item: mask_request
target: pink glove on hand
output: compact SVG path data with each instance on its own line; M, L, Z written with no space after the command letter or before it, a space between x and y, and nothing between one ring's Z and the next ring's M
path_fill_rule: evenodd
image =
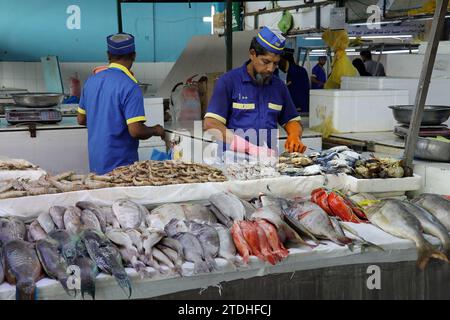
M230 149L233 151L243 153L247 153L250 155L258 157L259 156L271 157L276 155L275 151L269 148L265 147L261 147L253 144L249 142L243 138L237 135L233 135L233 141L231 142Z

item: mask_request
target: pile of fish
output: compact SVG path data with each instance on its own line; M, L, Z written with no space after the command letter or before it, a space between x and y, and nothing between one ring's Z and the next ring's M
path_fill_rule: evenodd
M297 176L308 176L326 174L338 174L342 173L349 174L353 172L353 169L356 162L361 159L361 155L346 146L338 146L318 153L313 153L308 156L297 153L289 154L284 152L280 157L280 162L277 167L280 173L284 175Z
M0 250L5 258L5 264L0 263L0 284L5 270L7 282L16 285L16 298L35 298L36 282L44 276L58 280L69 295L73 295L67 286L70 275L69 270L75 266L80 270L81 280L81 293L83 297L86 293L95 298L95 279L100 271L113 276L130 298L132 291L131 284L124 267L133 268L142 277L150 277L156 274L182 274L182 264L191 261L194 265L194 273L209 272L219 269L214 258L220 257L237 265L236 252L229 228L219 223L213 213L200 204L165 204L154 209L150 212L143 206L128 200L116 200L111 207L100 207L93 203L82 201L71 207L54 206L27 225L15 218L0 218L0 243L4 249ZM24 261L32 261L27 268L22 267Z
M78 191L116 187L141 186L156 186L172 184L198 183L207 182L220 182L228 180L220 170L204 165L183 163L170 161L145 161L143 162L137 162L132 165L118 168L107 175L97 175L93 174L83 175L77 174L73 172L67 172L54 176L46 175L37 180L16 180L0 181L0 199L12 198Z
M280 176L280 174L277 170L273 165L269 163L257 162L249 162L245 163L238 163L228 164L224 166L225 175L231 179L236 180L253 180L258 179L271 178Z
M390 178L399 178L408 177L412 176L412 170L408 169L405 165L403 160L392 159L388 158L380 158L372 157L368 159L359 160L355 163L353 175L359 179Z
M418 257L417 264L420 269L424 269L430 258L434 258L446 261L450 258L450 200L442 196L434 194L423 194L416 198L410 201L402 201L394 199L380 200L376 200L373 196L366 194L355 196L361 203L365 205L365 213L370 222L386 232L395 236L413 241L416 245L418 250ZM439 239L442 245L441 251L436 249L423 237L423 233L432 235Z
M33 170L38 169L38 166L34 165L31 163L27 161L20 159L9 159L7 160L0 160L0 171L21 170Z

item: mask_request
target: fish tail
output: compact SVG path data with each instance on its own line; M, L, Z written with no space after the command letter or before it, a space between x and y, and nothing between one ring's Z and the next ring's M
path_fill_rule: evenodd
M71 297L76 297L77 291L76 293L76 289L74 290L72 290L68 289L67 285L68 281L68 277L64 276L59 278L59 281L63 288L66 293Z
M37 294L36 285L33 281L32 283L28 282L24 283L19 281L16 285L16 300L37 300Z
M128 299L131 297L132 293L132 288L130 280L126 272L121 270L122 271L116 272L113 273L113 274L116 280L116 281L126 294L128 294Z
M92 298L94 301L95 299L95 290L96 292L95 285L95 278L88 273L86 274L81 276L81 293L83 300L85 299L84 297L85 293L89 294Z
M433 258L449 262L447 256L443 253L437 250L430 245L426 243L425 244L425 245L420 246L418 249L418 256L417 265L419 269L424 270L430 259Z
M219 270L218 266L214 258L210 256L209 256L205 258L207 266L208 266L209 271Z
M207 263L204 261L199 261L194 263L194 272L195 274L202 273L207 273L209 272L209 268Z

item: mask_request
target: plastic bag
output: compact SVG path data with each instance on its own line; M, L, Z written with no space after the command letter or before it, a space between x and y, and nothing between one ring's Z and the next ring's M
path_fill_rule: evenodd
M188 121L201 120L201 101L200 99L198 82L192 79L198 75L195 75L187 80L183 85L183 83L179 83L173 88L171 96L171 101L173 108L173 122L184 121Z
M340 89L341 85L341 78L345 76L354 77L359 75L358 71L353 65L347 55L345 50L349 44L349 38L346 30L326 30L322 37L326 44L334 50L335 54L333 58L332 66L332 71L324 87L326 89Z
M289 11L285 10L286 11L283 11L282 17L278 24L278 27L282 33L287 33L293 26L293 17L291 13Z

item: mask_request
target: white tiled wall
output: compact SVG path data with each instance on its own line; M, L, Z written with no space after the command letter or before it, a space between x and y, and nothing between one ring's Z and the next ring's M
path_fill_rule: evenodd
M31 92L46 92L42 71L41 63L37 62L0 62L0 88L16 88L27 89ZM172 68L174 63L159 62L161 63L135 63L132 69L139 81L143 83L147 83L152 84L148 90L149 93L155 93ZM65 93L69 94L70 88L70 78L77 74L82 83L90 76L93 68L105 64L103 61L98 63L60 63L61 73Z

